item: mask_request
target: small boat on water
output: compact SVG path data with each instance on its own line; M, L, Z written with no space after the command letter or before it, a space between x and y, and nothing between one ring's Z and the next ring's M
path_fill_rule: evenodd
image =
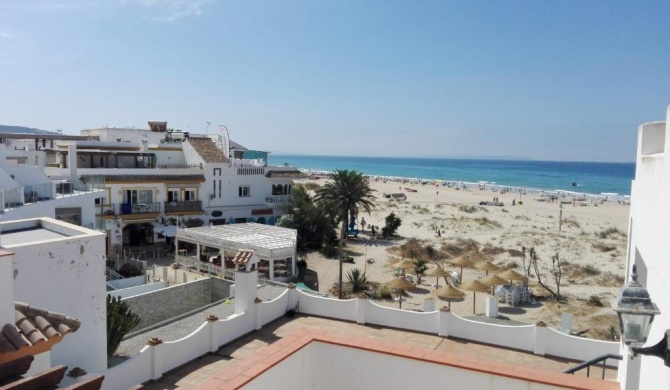
M414 193L418 192L418 190L410 188L405 187L404 189L408 192L414 192Z

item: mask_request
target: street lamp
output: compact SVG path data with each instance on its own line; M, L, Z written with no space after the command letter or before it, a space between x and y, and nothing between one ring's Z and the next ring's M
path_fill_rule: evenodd
M637 280L636 266L634 265L632 271L631 280L627 285L622 288L619 300L613 308L617 314L618 320L623 342L630 347L633 358L638 354L652 356L656 356L664 360L666 366L670 367L670 350L668 350L668 340L670 337L670 330L667 330L662 340L654 346L645 348L640 347L646 342L655 316L660 314L658 307L653 303L647 290Z

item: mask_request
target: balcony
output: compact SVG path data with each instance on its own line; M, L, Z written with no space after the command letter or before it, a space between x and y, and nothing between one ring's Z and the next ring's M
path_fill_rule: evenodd
M135 204L127 203L117 204L115 210L117 215L127 215L148 214L161 213L161 206L160 202L151 202L149 203L133 203Z
M187 201L169 202L165 202L165 214L171 213L190 212L202 212L202 202L198 200L199 201Z
M266 198L266 203L271 204L284 204L289 203L290 199L291 199L291 195L268 195Z

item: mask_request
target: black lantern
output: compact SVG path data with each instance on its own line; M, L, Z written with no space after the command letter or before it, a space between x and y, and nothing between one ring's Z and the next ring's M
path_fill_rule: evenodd
M668 348L668 339L670 339L670 330L667 330L662 340L652 347L640 348L647 340L654 317L660 314L658 307L653 303L647 290L637 280L636 266L634 265L632 271L631 280L627 285L622 288L620 298L614 309L617 313L622 339L626 345L630 345L633 357L639 354L651 356L656 356L664 360L666 366L670 367L670 351Z
M637 280L636 266L634 264L632 272L631 280L627 285L622 288L619 301L614 309L617 313L622 339L626 345L640 346L646 342L654 317L660 313L657 306L652 302L648 292Z

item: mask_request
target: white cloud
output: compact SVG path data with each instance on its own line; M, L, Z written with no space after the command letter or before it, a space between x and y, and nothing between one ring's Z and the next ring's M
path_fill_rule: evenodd
M13 37L13 35L9 33L1 31L0 32L0 39L3 38L9 38Z
M216 0L124 0L126 1L138 3L147 8L156 10L159 13L150 19L171 22L189 16L198 16L202 14L205 7L209 4L213 3Z

